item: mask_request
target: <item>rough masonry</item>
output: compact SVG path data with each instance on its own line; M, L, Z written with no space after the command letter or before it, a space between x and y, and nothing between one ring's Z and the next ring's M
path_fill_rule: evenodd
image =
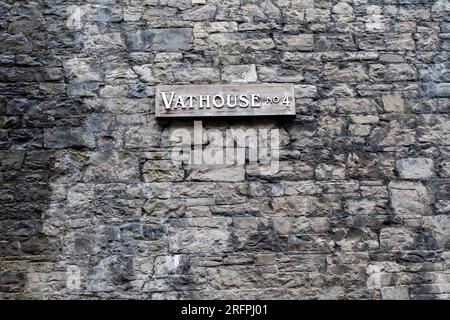
M251 299L446 299L450 298L450 5L448 0L91 0L80 1L44 0L2 0L0 6L0 299L136 298L141 299L210 298ZM217 167L195 167L170 161L171 142L168 136L176 128L193 128L190 121L156 122L154 112L155 84L202 84L209 83L294 83L298 116L289 121L276 119L210 120L203 125L223 130L235 126L281 129L282 137L280 172L269 176L260 176L254 165Z

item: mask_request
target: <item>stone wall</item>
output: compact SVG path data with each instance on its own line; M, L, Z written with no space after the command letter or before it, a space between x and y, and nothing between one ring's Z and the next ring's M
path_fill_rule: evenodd
M0 298L136 298L143 299L203 298L367 299L446 299L450 298L450 78L450 4L446 0L88 0L2 0L0 10ZM280 128L283 139L279 172L270 176L259 175L251 165L229 167L225 170L204 166L200 168L169 162L172 129L193 127L190 121L157 122L154 115L155 84L231 83L294 83L298 116L292 120L262 119L204 122L205 127L225 129L234 126Z

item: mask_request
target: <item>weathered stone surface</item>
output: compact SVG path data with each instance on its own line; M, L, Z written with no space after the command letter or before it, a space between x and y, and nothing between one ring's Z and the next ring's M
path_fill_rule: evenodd
M96 66L94 60L79 58L74 58L64 62L64 68L66 76L67 77L72 80L72 83L95 82L101 81L100 72Z
M384 300L409 300L409 295L408 286L401 286L389 287L387 286L382 288L381 293L383 301Z
M257 82L258 78L255 65L232 65L228 66L224 66L222 73L222 80L227 82L238 83L246 83Z
M299 70L285 68L277 66L260 66L257 70L260 80L264 82L292 82L294 83L302 81L304 78L302 74Z
M314 174L312 166L307 163L295 161L296 162L280 161L278 165L278 171L271 173L269 168L265 165L254 164L250 164L246 166L246 173L250 176L255 176L268 179L277 178L281 178L285 180L292 180L311 179Z
M387 200L383 199L379 199L373 200L365 198L363 199L351 199L346 202L346 211L351 214L358 215L373 215L371 214L380 215L387 214L387 204L388 206Z
M231 235L227 228L227 223L220 223L222 224L215 228L201 227L186 227L182 229L178 229L174 235L169 238L170 240L169 246L171 250L176 253L187 253L187 252L212 254L222 252L226 252L230 250L231 238L230 240ZM215 244L211 247L211 242Z
M405 159L401 159L396 162L396 166L399 173L400 178L407 179L428 179L434 176L434 165L433 160L425 158L407 158Z
M450 220L449 216L445 215L438 215L430 217L424 217L423 224L424 228L430 229L437 244L440 247L448 248L450 245Z
M244 181L245 175L245 171L243 167L234 165L229 166L211 165L193 165L187 169L187 180L202 181Z
M232 54L238 54L242 52L249 52L269 50L275 48L275 44L273 40L266 35L261 35L253 36L249 34L240 35L226 32L228 33L213 33L208 36L207 40L208 48L211 50L220 50L227 53Z
M173 72L175 80L181 82L181 83L185 82L194 83L213 83L218 82L220 78L220 74L218 69L214 68L205 68L199 67L201 68L183 68L174 70Z
M208 4L204 5L195 7L189 10L184 11L181 16L181 19L185 20L196 21L204 21L213 19L215 15L217 10L216 6Z
M113 181L117 182L122 181L134 181L139 177L138 164L138 159L132 154L114 151L112 152L95 152L89 154L86 163L86 167L83 173L83 181L88 182L108 182Z
M95 138L93 134L89 129L85 128L52 128L44 131L44 146L47 148L66 148L70 147L83 148L94 148L96 144L95 143Z
M1 2L0 63L0 299L448 299L450 290L450 127L449 0L354 1L286 0L154 0L16 1ZM155 116L156 85L198 84L242 85L276 83L294 85L296 116L291 119L260 118L204 120L204 129L280 129L279 162L273 172L265 161L250 162L252 148L246 147L246 164L218 166L188 164L188 159L171 161L176 142L171 135L178 129L193 134L192 120L156 121ZM199 143L207 151L217 150L219 137L204 131Z
M396 215L429 215L433 212L431 206L432 200L432 196L426 186L421 183L415 182L393 182L395 181L389 183L389 189L391 197L392 206Z
M303 98L313 98L317 93L317 87L312 85L295 85L294 88L296 97Z
M282 50L291 51L313 51L314 47L314 36L311 34L302 34L298 35L283 35L277 38L277 44Z
M433 115L429 114L427 115L423 115L418 118L418 138L420 142L427 142L439 145L448 145L450 142L450 117L447 115Z
M333 81L356 83L362 81L367 80L368 78L367 72L361 64L351 64L347 64L342 66L336 65L325 65L324 76L326 80Z
M168 28L166 29L148 29L127 33L125 36L125 42L129 50L134 51L172 51L185 50L190 48L192 41L192 30L187 28Z
M382 98L383 104L385 111L390 112L404 112L405 110L405 103L403 97L398 93L394 93L396 94L391 94L383 95Z
M337 165L327 164L318 164L315 171L316 177L319 180L328 180L341 179L345 179L346 172L344 164Z
M413 232L407 229L399 228L383 228L380 233L380 245L382 249L387 250L406 250L414 248L414 236Z
M93 187L90 185L81 183L76 185L75 185L68 190L67 203L68 207L78 208L91 205L94 199L94 194Z
M146 162L142 170L144 179L147 182L153 182L176 181L182 181L184 178L184 171L180 163L175 163L170 160L161 160L155 161L151 160Z
M400 122L396 120L387 123L383 123L375 128L372 132L369 139L372 143L377 144L381 146L390 146L413 145L416 141L416 134L415 130L411 127L413 123L406 121Z
M416 80L417 76L417 72L413 65L407 64L393 64L385 65L377 64L375 65L371 65L369 71L369 75L372 80L379 82L384 82L382 81L388 82L403 81Z
M124 142L125 148L131 148L129 149L139 148L143 148L155 146L157 145L160 139L160 132L153 127L145 126L130 126L126 128L124 134Z
M351 113L355 114L360 113L376 113L379 108L377 103L369 99L365 99L343 98L337 98L336 101L336 107L338 112L345 113Z
M432 97L450 97L450 84L448 83L434 83L426 86L426 90L428 94Z

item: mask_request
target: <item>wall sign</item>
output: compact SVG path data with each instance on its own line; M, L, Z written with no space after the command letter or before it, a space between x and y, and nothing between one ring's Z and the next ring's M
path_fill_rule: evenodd
M275 116L295 116L295 108L294 89L292 84L219 84L217 85L160 85L156 87L156 118L179 118L222 117Z

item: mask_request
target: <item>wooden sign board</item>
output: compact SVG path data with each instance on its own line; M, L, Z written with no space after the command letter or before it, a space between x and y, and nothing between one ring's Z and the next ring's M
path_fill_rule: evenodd
M156 88L156 118L193 118L216 117L246 117L269 116L295 116L295 106L294 87L290 84L219 84L215 85L158 85Z

